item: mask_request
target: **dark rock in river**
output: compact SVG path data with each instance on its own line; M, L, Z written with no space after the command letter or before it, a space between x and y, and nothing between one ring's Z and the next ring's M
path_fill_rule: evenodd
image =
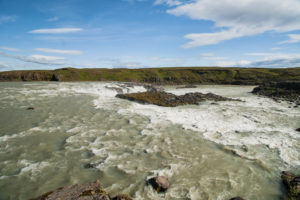
M282 180L288 192L288 199L291 200L300 200L300 175L295 175L289 172L285 171L283 171L281 175Z
M148 183L158 192L163 192L167 190L169 188L170 184L168 178L165 176L157 176L159 177L154 177L148 180Z
M300 132L300 128L299 128L297 129L295 130L299 132Z
M294 102L297 104L299 104L300 100L300 82L271 82L269 83L265 83L253 89L252 93L269 97L275 100L284 100L292 102Z
M157 105L167 107L173 107L181 105L194 104L198 106L199 102L208 100L213 101L240 101L238 100L224 97L210 93L206 94L198 93L200 92L193 93L189 93L182 95L178 96L171 93L164 92L160 91L155 91L151 92L134 93L124 94L120 94L116 95L116 97L133 101L141 103L145 103Z
M243 198L239 197L235 197L233 198L229 199L231 200L245 200Z
M31 199L30 200L82 200L110 200L110 197L106 191L104 191L99 181L95 181L95 182L84 184L79 184L71 186L65 187L63 187L51 192L49 192L39 197Z
M125 194L119 194L121 195L117 195L117 196L112 198L112 200L133 200L129 195Z
M25 110L34 110L34 107L29 107Z
M87 163L82 166L87 169L93 168L96 168L97 164L95 163Z

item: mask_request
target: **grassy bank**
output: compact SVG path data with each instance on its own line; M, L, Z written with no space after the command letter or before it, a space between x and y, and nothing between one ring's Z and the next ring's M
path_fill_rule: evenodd
M261 68L232 68L210 67L182 67L180 68L158 68L136 69L84 69L66 68L54 70L38 70L16 71L0 72L0 81L111 81L134 82L161 84L242 84L244 85L257 84L274 81L300 81L300 68L273 69Z

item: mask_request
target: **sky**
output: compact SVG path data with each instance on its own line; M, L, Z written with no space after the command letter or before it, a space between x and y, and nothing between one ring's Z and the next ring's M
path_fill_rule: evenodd
M300 67L300 0L166 0L0 0L0 71L39 69L54 69L67 67L82 68L137 68L191 66L249 67L283 68L290 67Z

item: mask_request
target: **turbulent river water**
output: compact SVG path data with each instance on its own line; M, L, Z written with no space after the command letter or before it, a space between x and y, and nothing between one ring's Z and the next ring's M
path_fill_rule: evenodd
M117 91L110 87L120 88L125 92L133 92L146 91L142 86L129 87L120 83L59 83L38 82L34 83L0 83L0 200L26 200L63 186L99 180L105 189L112 194L126 193L137 199L160 199L225 200L235 196L240 196L249 200L280 199L284 197L280 176L281 170L288 170L299 173L300 159L300 134L294 130L300 127L300 109L286 102L276 102L270 99L253 95L249 92L254 88L249 86L210 86L204 85L191 89L177 89L173 87L165 87L165 91L177 94L183 94L189 92L211 92L223 96L241 99L241 102L230 101L217 103L207 102L194 105L168 108L151 105L144 105L116 98ZM158 194L145 183L147 179L157 175L167 175L172 185L166 193ZM95 168L84 168L87 163L92 164ZM35 110L26 110L33 106Z

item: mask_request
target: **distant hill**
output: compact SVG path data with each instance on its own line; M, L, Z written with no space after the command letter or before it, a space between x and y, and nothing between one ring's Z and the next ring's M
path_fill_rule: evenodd
M130 82L151 83L160 85L165 84L175 85L182 84L223 84L254 85L267 82L290 81L300 81L300 68L268 69L270 68L233 68L211 67L178 67L174 68L155 68L133 69L85 69L65 68L54 70L37 70L15 71L0 72L0 81L63 81L67 82L80 81L111 81Z

